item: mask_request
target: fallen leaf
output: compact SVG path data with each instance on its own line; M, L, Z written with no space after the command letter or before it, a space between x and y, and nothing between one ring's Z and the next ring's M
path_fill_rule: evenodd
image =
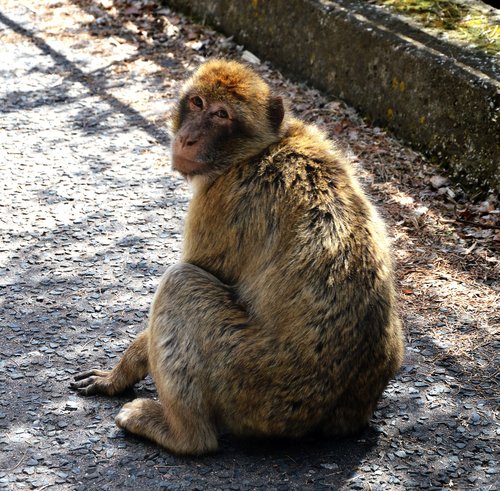
M140 10L137 8L133 6L129 7L124 10L124 14L127 15L138 15L140 14Z
M342 124L338 123L333 128L333 133L337 135L339 135L343 130L344 129Z
M488 213L494 210L495 208L494 203L487 200L480 203L478 208L478 212L483 213Z

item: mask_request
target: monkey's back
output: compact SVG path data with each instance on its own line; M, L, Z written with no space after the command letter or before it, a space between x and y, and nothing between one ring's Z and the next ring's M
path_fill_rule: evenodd
M216 339L207 368L221 419L225 425L239 432L296 435L327 426L331 418L346 405L354 406L353 413L359 420L369 417L388 380L400 366L402 355L401 327L395 308L391 258L383 224L357 183L347 162L317 130L294 120L283 140L254 161L235 166L209 187L201 190L193 197L186 225L184 260L206 269L234 289L235 299L248 309L248 325L223 334L224 339Z

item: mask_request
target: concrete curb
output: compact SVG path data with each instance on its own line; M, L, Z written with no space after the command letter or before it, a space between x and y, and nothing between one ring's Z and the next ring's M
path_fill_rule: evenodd
M381 125L387 126L396 134L433 157L469 190L499 190L499 129L500 95L499 68L493 59L445 43L364 2L353 0L275 0L271 1L245 0L167 0L172 7L201 18L227 34L256 54L270 60L290 76L308 81L320 89L342 98Z

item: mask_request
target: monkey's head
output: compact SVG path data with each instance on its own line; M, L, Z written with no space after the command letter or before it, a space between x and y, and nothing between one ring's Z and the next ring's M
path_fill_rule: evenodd
M203 64L186 83L183 88L172 118L172 130L174 137L172 147L172 155L173 167L187 177L199 175L217 176L228 167L258 155L273 143L279 141L283 133L284 107L281 97L273 96L269 87L262 78L247 66L237 62L216 59Z

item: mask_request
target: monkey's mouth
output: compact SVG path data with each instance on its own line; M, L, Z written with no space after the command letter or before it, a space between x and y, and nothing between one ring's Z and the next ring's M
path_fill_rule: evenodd
M207 163L189 159L177 153L173 153L172 158L172 163L173 169L177 171L186 176L191 175L195 175L203 173Z

